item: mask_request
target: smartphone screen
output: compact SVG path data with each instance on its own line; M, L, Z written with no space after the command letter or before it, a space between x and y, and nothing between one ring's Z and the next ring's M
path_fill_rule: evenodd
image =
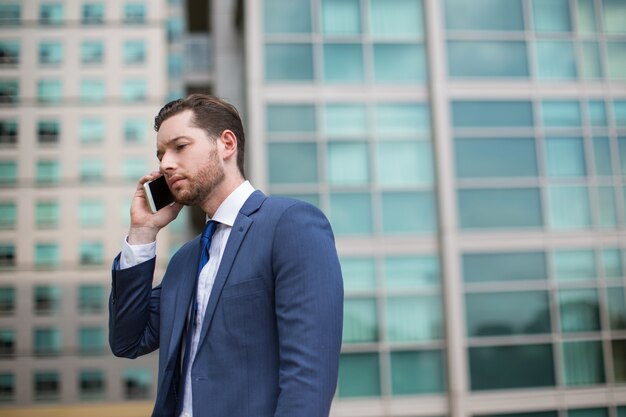
M167 206L174 202L175 199L168 186L164 176L162 176L154 180L144 183L144 190L152 212L155 213L162 208Z

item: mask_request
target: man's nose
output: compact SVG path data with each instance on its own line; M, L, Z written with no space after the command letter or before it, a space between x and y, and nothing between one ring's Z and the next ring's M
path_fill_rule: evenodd
M175 166L175 161L173 157L167 152L165 152L162 157L160 161L159 168L160 173L165 173L174 169L176 165Z

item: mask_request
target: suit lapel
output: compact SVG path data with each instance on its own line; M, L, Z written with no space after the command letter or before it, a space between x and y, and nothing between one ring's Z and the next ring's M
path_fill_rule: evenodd
M249 216L257 210L262 204L266 197L263 193L257 190L246 200L237 217L233 226L224 251L207 305L200 336L198 351L205 338L212 319L223 288L227 280L234 261L245 236L254 220Z

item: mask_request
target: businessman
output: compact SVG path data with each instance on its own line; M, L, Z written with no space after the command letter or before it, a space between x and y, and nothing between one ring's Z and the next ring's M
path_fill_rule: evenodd
M110 300L109 343L115 356L134 358L159 349L159 370L157 394L153 417L327 417L336 387L343 316L343 285L332 232L328 221L316 207L295 200L266 196L246 181L243 167L245 137L240 117L234 107L212 96L196 94L164 105L155 119L159 170L140 179L131 204L131 226L119 256L114 260ZM186 243L171 259L160 285L152 287L157 233L173 221L184 205L198 205L206 214L207 222L203 234ZM152 214L144 194L143 184L163 174L177 202Z

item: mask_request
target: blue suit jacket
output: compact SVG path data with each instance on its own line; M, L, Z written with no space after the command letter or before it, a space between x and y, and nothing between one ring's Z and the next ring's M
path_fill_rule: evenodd
M245 203L237 217L228 240L208 303L197 354L191 369L194 417L326 417L336 388L343 316L343 285L332 232L328 221L318 209L308 204L288 199L269 197L256 190ZM199 259L200 241L198 237L184 245L172 258L160 285L152 288L155 259L124 270L114 267L110 299L109 342L114 355L133 358L159 349L158 389L153 416L174 416L177 404L182 399L179 390L181 338L193 291Z

